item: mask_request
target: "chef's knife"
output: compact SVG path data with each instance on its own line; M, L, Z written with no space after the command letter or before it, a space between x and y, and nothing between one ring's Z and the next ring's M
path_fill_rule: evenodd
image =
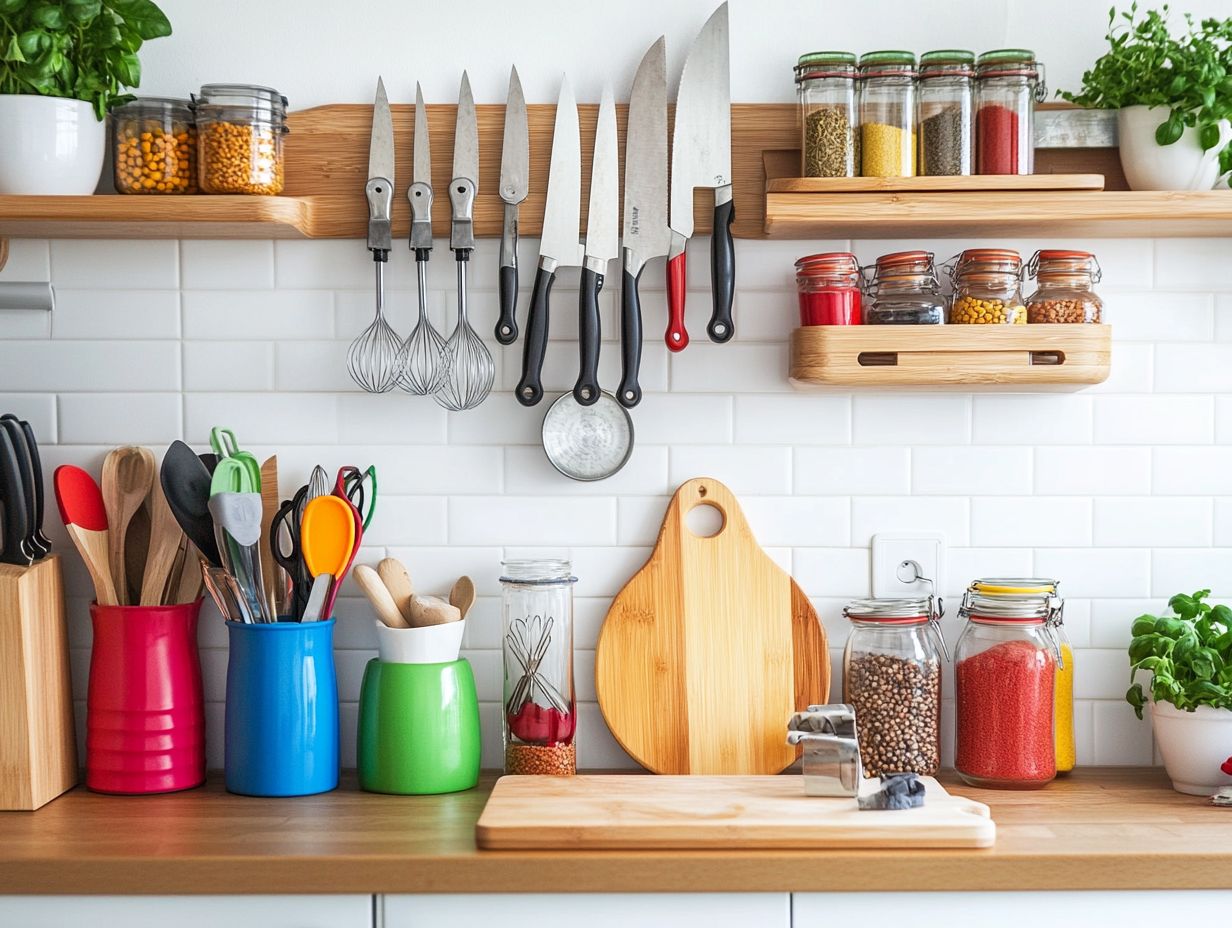
M8 430L0 427L0 494L2 498L3 524L3 549L0 560L5 563L27 566L33 562L33 555L25 549L28 529L28 514L23 483L16 451Z
M367 246L373 255L374 261L382 263L388 261L388 253L392 246L391 222L394 176L394 142L392 118L382 78L378 78L372 121L368 178L365 189L369 210Z
M432 236L431 211L433 196L431 173L431 158L428 119L421 88L417 81L416 88L415 123L413 146L413 174L408 193L412 216L409 245L415 252L421 292L426 292L426 270L421 265L428 260L433 242Z
M573 392L574 398L581 406L591 406L599 400L601 391L598 381L598 365L601 335L598 299L611 261L617 257L619 249L619 158L614 100L610 86L605 85L598 114L593 153L583 265L580 284L579 315L580 371Z
M37 507L35 495L35 475L26 437L20 422L15 415L8 414L0 419L0 425L8 434L13 446L18 473L21 479L26 517L26 527L21 544L22 553L28 556L31 561L39 559L49 553L49 549L44 549L34 529L34 517Z
M582 248L579 242L581 192L580 133L575 99L567 77L563 79L557 107L538 265L527 322L522 378L516 389L517 400L525 406L535 406L545 395L540 378L548 339L550 291L558 268L582 265Z
M660 37L645 54L635 76L630 98L625 154L622 303L621 320L622 352L622 378L616 394L621 405L631 408L640 403L642 392L638 381L642 344L642 319L638 286L641 273L648 260L668 254L670 239L668 220L668 143L665 38Z
M730 229L733 217L730 120L730 77L728 7L725 2L712 14L691 47L681 77L675 113L672 152L670 225L672 231L668 264L669 323L666 338L670 350L681 351L689 343L684 321L686 282L686 245L693 232L693 189L699 187L714 188L714 216L711 253L713 311L708 330L711 341L726 342L733 336L732 307L734 292L734 248Z
M498 342L505 345L515 343L518 333L515 314L518 291L518 264L517 259L519 204L527 197L529 181L529 142L526 105L516 66L511 68L505 116L499 192L504 205L504 215L500 251L499 288L500 315L495 330L495 336Z
M41 459L35 434L29 422L21 419L20 424L26 437L28 449L34 474L35 508L32 517L32 532L37 538L41 547L49 554L53 545L43 531L43 523L45 508L45 488L41 463Z

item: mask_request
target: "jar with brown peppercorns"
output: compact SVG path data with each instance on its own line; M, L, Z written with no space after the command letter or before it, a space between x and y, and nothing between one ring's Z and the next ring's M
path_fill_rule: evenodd
M934 597L869 599L850 602L843 611L853 625L844 652L844 701L855 708L861 760L866 777L909 772L925 775L935 774L940 765L941 655L949 656L939 626L941 609Z
M196 101L197 112L199 181L202 192L220 194L279 194L284 187L283 136L288 131L285 123L287 100L274 89L253 85L231 84L210 84L202 86Z
M1094 255L1087 252L1067 250L1039 250L1027 265L1028 273L1037 280L1038 288L1026 303L1028 322L1034 324L1101 323L1103 302L1092 287L1101 280L1102 272Z
M950 310L949 322L953 324L1027 324L1027 314L1022 295L1023 264L1019 254L1011 249L982 248L965 250L948 264L954 290Z
M113 110L114 132L114 181L117 192L127 194L189 194L198 192L196 163L197 147L194 113L190 100L148 97L136 99Z

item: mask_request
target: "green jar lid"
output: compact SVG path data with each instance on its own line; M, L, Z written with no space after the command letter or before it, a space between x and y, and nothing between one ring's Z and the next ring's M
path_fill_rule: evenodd
M1026 49L1008 48L988 51L980 55L977 60L977 64L982 66L988 64L1025 64L1034 65L1036 60L1034 52Z
M838 66L854 66L857 62L857 56L853 53L842 51L817 51L801 55L798 61L799 66L833 65Z
M919 64L921 68L933 66L943 66L974 65L976 60L974 52L968 50L954 49L932 50L920 56Z
M880 50L866 53L860 57L859 62L861 68L890 66L895 67L903 66L914 67L916 63L915 54L909 51L895 50Z

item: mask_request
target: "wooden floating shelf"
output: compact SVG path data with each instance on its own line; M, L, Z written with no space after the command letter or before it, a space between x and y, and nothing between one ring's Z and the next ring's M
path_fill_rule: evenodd
M970 326L966 325L912 326L867 325L857 326L811 326L796 328L791 337L790 381L798 388L823 387L851 387L1032 388L1040 390L1073 390L1103 382L1109 376L1111 353L1111 326L1063 323L1016 326Z

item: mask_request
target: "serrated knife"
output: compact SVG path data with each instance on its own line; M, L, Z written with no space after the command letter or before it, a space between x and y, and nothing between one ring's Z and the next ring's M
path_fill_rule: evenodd
M581 266L583 253L579 238L581 195L580 132L575 98L567 77L562 82L556 112L538 266L527 321L522 378L516 389L517 401L526 406L534 406L544 397L541 375L548 339L550 293L558 268Z
M580 370L573 392L574 399L582 406L592 406L599 400L601 391L598 379L598 367L601 339L599 297L610 262L619 255L619 155L614 101L610 85L605 85L598 114L594 144L583 264L579 294L579 326Z
M518 73L515 66L511 68L505 115L499 193L504 205L504 213L500 252L499 287L499 316L494 335L500 344L508 345L517 340L516 307L518 292L518 263L517 259L519 204L527 197L529 184L529 140L526 105Z
M621 305L622 378L615 396L624 407L632 408L640 402L642 393L638 379L643 338L639 286L640 275L649 260L668 254L671 234L668 225L668 134L665 38L661 36L645 54L635 74L629 104L625 152L622 296Z
M725 343L733 336L732 309L735 282L734 249L731 232L733 213L732 193L728 3L724 3L713 13L696 38L686 58L678 92L673 133L670 214L671 239L668 264L669 322L666 337L667 346L674 351L684 350L689 341L684 322L686 283L685 245L693 233L693 190L698 187L713 187L715 204L711 252L713 312L707 331L712 341Z

